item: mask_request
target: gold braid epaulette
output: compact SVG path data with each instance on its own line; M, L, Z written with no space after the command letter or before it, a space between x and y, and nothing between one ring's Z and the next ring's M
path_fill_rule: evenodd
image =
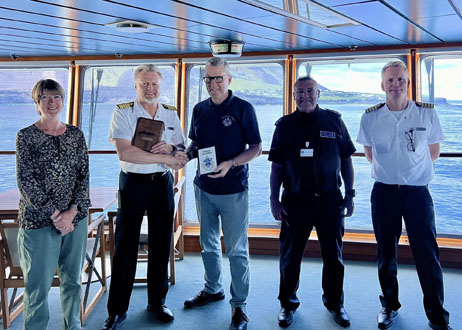
M178 109L174 106L171 106L166 104L162 104L162 105L165 109L170 110L176 111Z
M119 104L118 103L117 108L120 109L132 108L134 106L134 102L127 102L129 103L125 103Z
M366 109L365 112L368 113L372 112L384 106L386 104L384 103L381 103L377 104L371 107Z
M416 101L415 104L420 107L427 108L434 108L434 104L421 102Z

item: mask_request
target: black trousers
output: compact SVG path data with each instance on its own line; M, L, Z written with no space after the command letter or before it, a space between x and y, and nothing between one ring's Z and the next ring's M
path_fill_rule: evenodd
M278 298L282 307L293 309L299 308L300 302L296 294L299 286L300 269L305 247L313 227L315 227L320 245L323 262L322 278L323 302L327 308L336 309L343 305L343 290L344 268L342 256L342 239L344 232L344 217L341 212L341 207L343 199L339 190L324 196L306 196L301 200L287 194L283 196L282 202L288 214L287 218L281 223L280 242L280 285Z
M435 217L432 198L427 186L408 186L388 185L376 182L373 188L371 196L373 226L378 246L378 271L382 294L380 298L383 307L395 310L399 309L401 305L398 298L397 261L397 249L402 230L402 218L404 221L424 297L423 301L426 314L431 323L443 325L449 323L449 314L443 307L444 298L443 277L439 259L439 250L436 239Z
M140 231L143 217L146 210L148 218L148 243L149 247L147 277L148 303L155 306L164 304L168 288L168 265L173 225L174 202L173 197L173 177L170 172L160 175L141 175L121 172L119 179L119 202L116 221L115 244L115 250L108 302L108 309L109 315L119 315L125 313L128 309L130 297L133 287L136 270Z

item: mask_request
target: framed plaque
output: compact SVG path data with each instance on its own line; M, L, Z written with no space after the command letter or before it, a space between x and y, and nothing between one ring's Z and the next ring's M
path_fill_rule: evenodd
M217 162L215 148L214 146L212 147L204 148L198 150L198 155L199 167L200 175L206 174L214 172L217 166Z
M132 139L131 144L145 151L150 152L152 146L161 140L164 129L164 122L141 117L138 118L136 127L134 135Z

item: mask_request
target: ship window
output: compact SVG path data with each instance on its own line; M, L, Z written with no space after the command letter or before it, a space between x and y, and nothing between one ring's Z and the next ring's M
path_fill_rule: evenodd
M116 66L90 67L85 70L84 79L82 111L79 120L79 126L83 130L89 151L115 151L114 145L108 141L108 132L112 114L117 104L135 101L136 93L134 86L134 75L137 65L131 66ZM118 187L118 180L120 170L118 156L114 154L92 154L90 156L90 185ZM163 74L163 80L159 102L175 106L175 71L172 65L157 65Z
M269 151L275 122L283 115L284 76L282 63L263 63L230 63L230 70L232 77L232 81L229 87L235 95L250 102L255 109L262 139L263 151ZM270 194L269 187L270 165L267 154L263 154L249 163L249 219L250 225L256 227L261 226L276 225L277 223L272 217L269 205L269 198ZM189 76L189 91L188 97L186 136L188 134L193 108L195 104L209 97L202 79L204 72L204 65L196 65L191 68ZM197 218L192 181L194 179L197 163L193 161L187 164L186 172L187 180L185 187L185 221L192 223L197 223Z
M385 95L381 88L381 69L390 59L379 59L381 60L341 61L299 61L297 76L311 75L318 83L320 91L319 105L324 108L335 110L340 112L358 152L364 152L363 146L356 143L361 117L365 109L376 104L384 102ZM355 201L355 207L353 216L345 219L345 226L346 230L355 232L372 231L372 223L370 213L370 193L372 189L371 166L365 157L353 157L355 176L354 184L357 194Z
M441 150L442 156L434 163L436 175L430 186L435 206L437 231L439 235L462 235L462 184L460 179L462 175L462 146L460 142L462 138L462 97L461 93L462 87L462 56L427 56L421 60L421 97L423 102L433 103L438 114L442 126L445 139L441 144Z
M61 121L66 122L67 112L67 106L68 70L59 68L39 68L35 69L0 69L0 129L1 133L0 146L0 151L5 152L11 152L11 154L1 154L0 161L2 165L0 169L0 192L17 187L16 178L15 156L14 152L16 148L15 143L16 134L20 129L28 126L34 123L39 119L31 94L32 89L37 82L42 79L53 79L59 82L66 92L63 109L61 115Z

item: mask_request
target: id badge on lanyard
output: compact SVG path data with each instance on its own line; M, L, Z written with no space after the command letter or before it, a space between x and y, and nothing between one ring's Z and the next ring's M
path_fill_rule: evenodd
M300 157L313 157L314 153L312 148L309 148L309 142L306 142L305 144L306 148L304 148L300 149Z

